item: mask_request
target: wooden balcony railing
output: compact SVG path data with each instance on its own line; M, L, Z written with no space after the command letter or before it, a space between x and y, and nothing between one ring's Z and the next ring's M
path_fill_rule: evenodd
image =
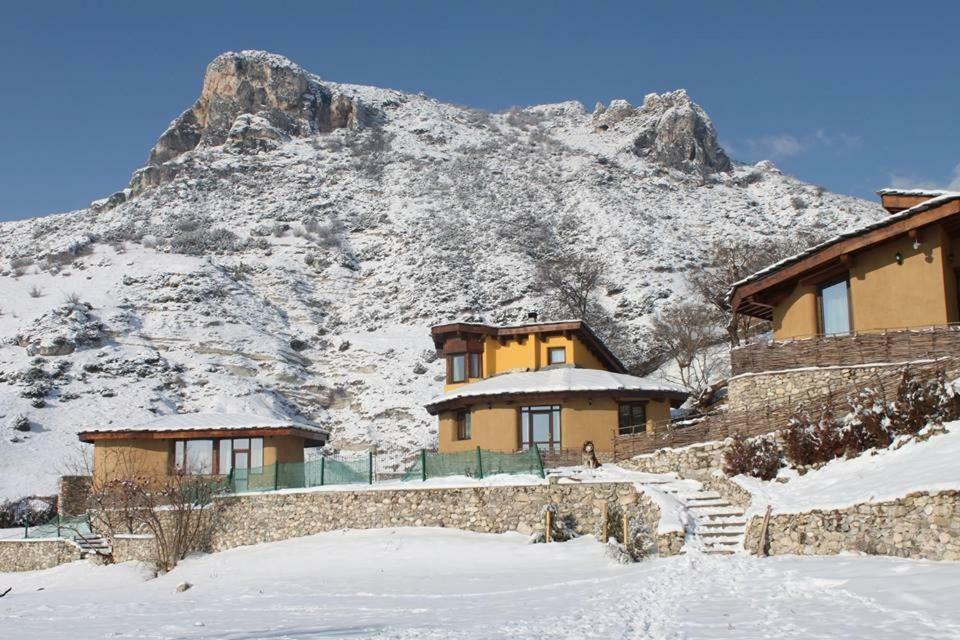
M759 341L735 348L731 352L731 375L735 375L809 367L863 365L877 363L900 363L960 356L960 325L946 325L861 332L846 335L801 337L782 341Z

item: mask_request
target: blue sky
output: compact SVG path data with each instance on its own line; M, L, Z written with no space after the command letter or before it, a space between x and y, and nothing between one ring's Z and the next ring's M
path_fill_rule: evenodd
M4 63L0 111L0 221L79 208L124 186L165 126L198 96L205 65L221 51L255 48L279 52L327 79L423 92L442 100L497 111L513 106L576 99L591 108L595 102L624 97L636 105L647 92L683 88L711 114L724 145L738 161L773 160L785 171L831 190L871 198L876 189L890 184L960 188L960 53L956 37L960 2L845 2L501 2L179 2L20 3L0 9L0 58Z

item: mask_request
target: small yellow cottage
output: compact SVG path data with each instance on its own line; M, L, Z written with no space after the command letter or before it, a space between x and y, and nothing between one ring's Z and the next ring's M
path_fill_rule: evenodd
M127 427L108 427L87 429L78 434L81 441L94 445L93 483L100 485L109 481L137 476L163 477L175 474L202 475L226 475L232 470L241 470L249 474L262 473L263 467L279 463L303 462L305 447L323 446L328 438L328 432L318 427L286 420L243 414L194 413L164 416L148 422Z
M592 441L598 452L611 452L615 434L642 431L670 418L670 407L682 405L688 394L675 385L626 374L626 368L583 321L563 321L504 326L457 322L431 328L436 348L447 359L445 392L425 405L428 412L439 417L439 452L453 452L479 448L495 451L518 451L535 446L547 451L580 449L586 441Z
M885 189L879 192L888 217L827 241L769 267L735 284L731 292L731 306L736 313L753 316L771 321L775 340L941 326L960 323L960 192Z

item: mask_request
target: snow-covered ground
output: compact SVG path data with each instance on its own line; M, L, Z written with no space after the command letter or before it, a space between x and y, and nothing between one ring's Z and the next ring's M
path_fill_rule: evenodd
M754 494L749 514L756 514L764 510L768 504L773 505L773 513L797 513L817 509L837 509L861 503L893 500L915 491L935 491L960 489L960 477L957 473L957 464L960 459L960 421L945 424L946 433L934 436L924 441L911 441L898 448L869 452L851 460L841 459L832 461L821 468L801 476L792 471L780 474L789 479L786 483L764 481L746 476L738 476L733 480Z
M348 638L509 638L513 639L662 638L955 638L960 636L960 615L954 599L960 584L960 564L870 557L800 558L708 557L696 554L623 566L606 559L603 547L590 537L553 545L531 545L519 534L483 535L437 528L337 532L190 558L168 575L152 580L135 564L97 567L81 562L39 572L0 575L0 589L13 588L0 602L0 637L83 640L109 638L234 640ZM175 590L183 580L194 585L183 593Z

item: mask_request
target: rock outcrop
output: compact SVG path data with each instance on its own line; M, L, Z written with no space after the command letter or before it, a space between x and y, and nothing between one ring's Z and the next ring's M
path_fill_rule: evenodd
M711 120L700 106L691 101L685 90L681 90L660 94L651 93L645 97L643 105L635 108L624 100L615 100L606 108L598 104L593 116L595 131L602 134L610 132L626 133L629 137L632 150L637 156L650 159L662 165L689 173L709 174L719 172L729 172L732 168L731 161L718 143L716 131Z
M178 172L177 158L196 148L226 145L229 151L248 154L272 150L281 142L292 137L328 132L335 129L356 127L360 122L361 109L356 101L324 86L320 80L283 56L259 51L222 53L207 66L201 94L196 103L173 121L151 150L147 165L134 173L128 189L98 203L98 210L111 208L148 188L169 182Z

